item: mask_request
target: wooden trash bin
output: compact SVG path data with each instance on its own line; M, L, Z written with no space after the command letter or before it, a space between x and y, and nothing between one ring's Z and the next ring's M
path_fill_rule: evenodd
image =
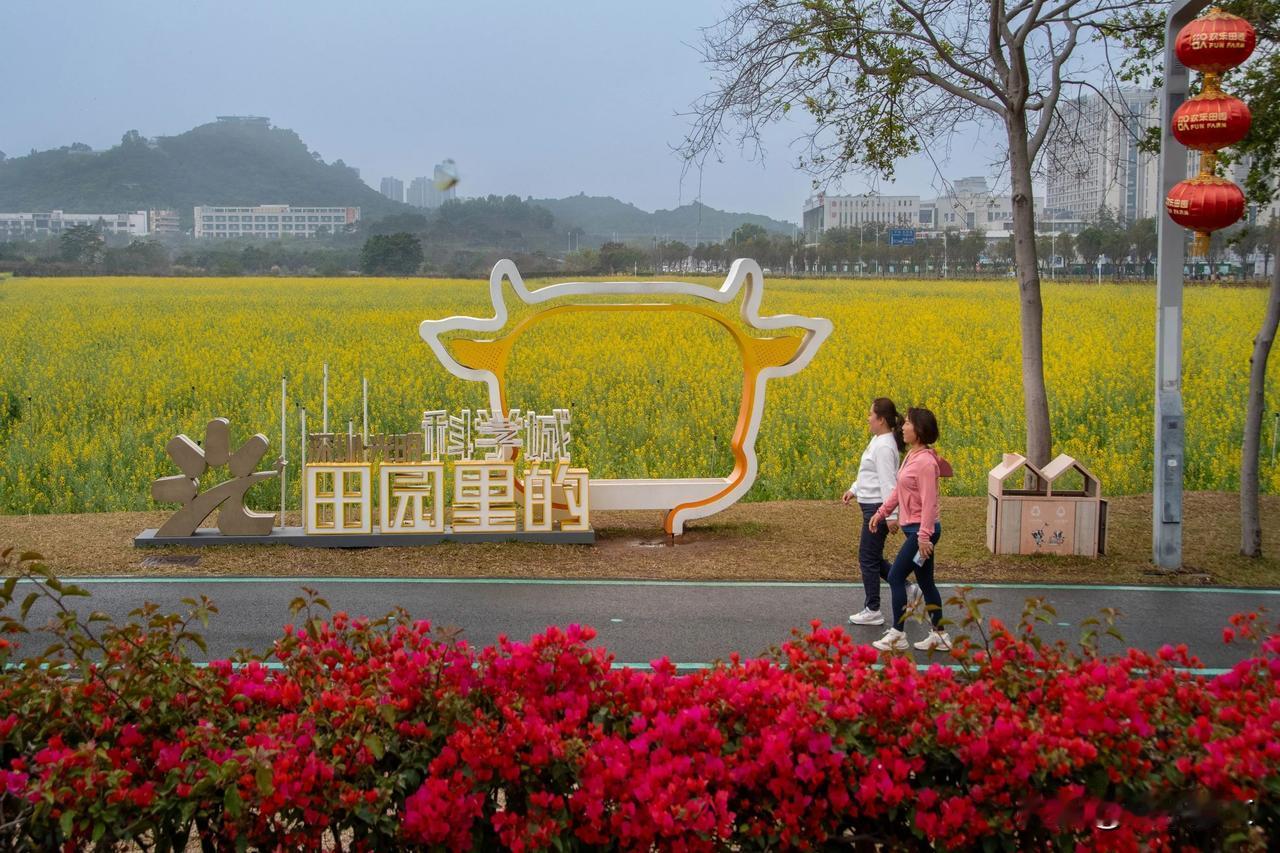
M1107 510L1098 479L1074 458L1062 453L1042 469L1038 469L1020 454L1004 454L1003 461L988 473L987 546L993 554L1053 554L1095 557L1105 553ZM1077 471L1083 482L1079 490L1055 484L1070 471ZM1029 486L1018 488L1006 488L1006 480L1021 472L1028 474Z

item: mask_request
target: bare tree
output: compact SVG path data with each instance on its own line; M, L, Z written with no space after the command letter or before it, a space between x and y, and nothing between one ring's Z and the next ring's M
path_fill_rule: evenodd
M897 160L946 142L958 126L973 122L1001 128L1011 187L1013 246L1019 281L1023 384L1028 456L1038 466L1048 461L1052 444L1044 371L1042 331L1043 315L1036 247L1032 171L1056 121L1062 92L1094 88L1100 68L1090 67L1075 52L1084 41L1105 41L1107 20L1148 0L738 0L724 19L704 33L703 57L714 71L714 90L695 105L693 126L681 148L689 162L698 162L716 150L730 127L738 127L740 143L758 145L762 129L800 107L814 119L802 165L822 181L855 169L891 178Z

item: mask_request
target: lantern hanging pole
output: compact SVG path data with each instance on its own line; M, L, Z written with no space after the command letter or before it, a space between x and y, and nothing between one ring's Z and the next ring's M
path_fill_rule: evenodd
M281 384L281 407L280 411L281 417L280 425L281 433L281 455L282 465L280 472L281 499L280 506L280 528L285 527L286 491L286 470L283 466L287 464L287 379L282 375Z
M307 416L306 407L301 407L300 412L300 508L305 514L307 501L306 488L306 467L307 431Z
M1164 210L1158 216L1157 288L1153 489L1153 561L1161 570L1176 571L1182 566L1182 510L1184 473L1185 429L1182 392L1182 342L1185 233ZM1166 17L1163 85L1160 94L1162 137L1159 164L1160 199L1167 198L1174 186L1187 177L1187 149L1172 136L1172 115L1188 96L1189 70L1176 56L1175 45L1179 31L1210 5L1209 0L1173 0Z

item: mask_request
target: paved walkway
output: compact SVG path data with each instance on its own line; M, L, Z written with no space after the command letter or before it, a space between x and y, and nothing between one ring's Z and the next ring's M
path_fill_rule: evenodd
M267 649L288 620L288 605L304 585L316 588L335 610L379 617L397 605L440 626L458 626L472 644L490 645L500 632L520 640L550 625L591 624L619 664L643 665L662 655L683 666L704 665L738 651L749 657L788 639L792 627L805 627L814 619L843 626L849 613L862 607L861 585L829 583L390 579L274 578L71 578L92 592L92 599L71 599L84 610L102 610L119 619L146 600L167 610L182 611L181 598L207 593L221 609L205 632L211 658L225 657L237 648ZM1221 633L1232 613L1280 606L1280 590L1052 585L1018 585L976 586L981 597L992 599L982 612L1015 623L1028 596L1046 596L1057 610L1057 619L1041 633L1048 638L1078 639L1081 622L1107 606L1122 612L1119 628L1127 644L1153 650L1166 643L1186 643L1212 672L1227 668L1249 652L1246 646L1224 646ZM879 637L884 628L845 626L866 643ZM50 611L43 603L34 608L28 625L42 624ZM919 639L926 630L914 622L907 627L911 639ZM942 585L944 602L954 587Z

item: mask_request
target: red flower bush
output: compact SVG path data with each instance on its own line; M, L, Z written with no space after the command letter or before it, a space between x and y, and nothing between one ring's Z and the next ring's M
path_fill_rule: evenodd
M311 593L293 603L299 626L288 625L269 655L196 665L184 649L202 641L188 626L216 611L209 602L191 600L187 617L160 614L148 604L119 627L96 614L83 617L64 602L83 592L58 581L37 563L7 558L12 576L0 591L0 663L0 847L69 850L133 841L150 850L181 850L194 833L205 849L558 849L679 850L820 849L832 843L902 849L1264 850L1280 835L1280 639L1253 614L1232 618L1229 641L1257 643L1257 652L1223 676L1204 678L1185 648L1101 654L1101 624L1076 647L1042 642L1032 629L1045 608L1033 602L1018 627L980 619L976 602L960 597L969 634L942 664L921 669L908 657L884 656L819 623L761 659L730 661L686 675L660 660L648 671L615 668L589 627L550 628L529 640L476 649L400 612L378 620L322 615L328 604ZM27 612L41 595L55 605L57 642L40 656L13 657ZM32 588L13 617L20 578Z

